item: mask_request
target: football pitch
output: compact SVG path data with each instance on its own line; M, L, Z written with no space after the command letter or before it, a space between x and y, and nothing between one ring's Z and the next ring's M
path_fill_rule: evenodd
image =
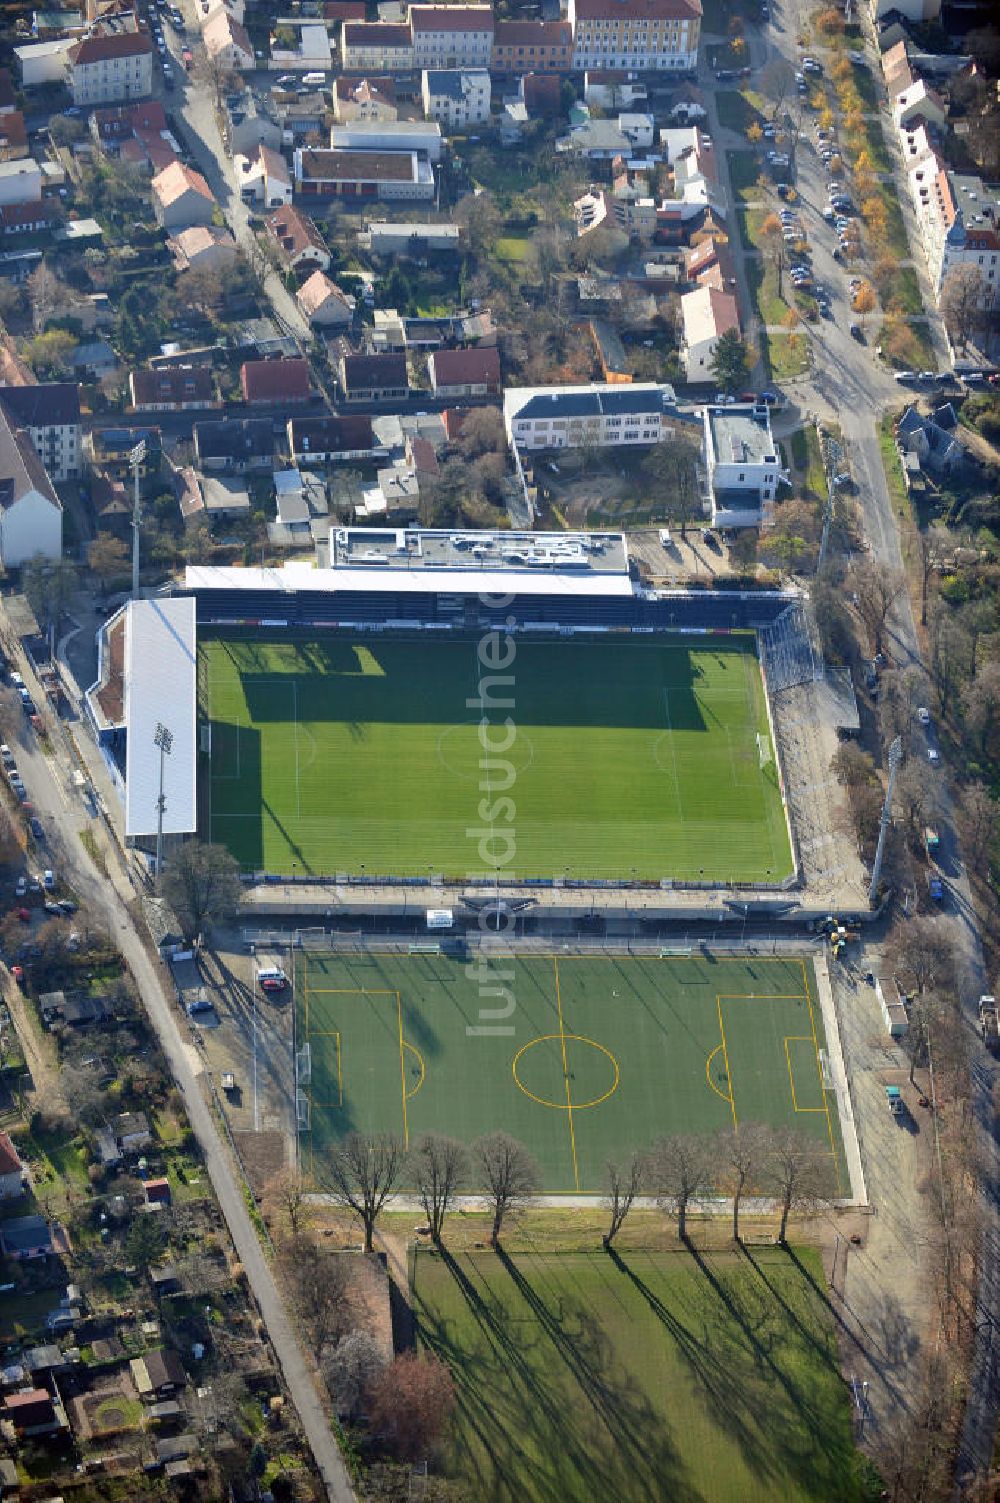
M427 1131L469 1141L500 1128L526 1143L538 1163L546 1193L602 1193L607 1158L624 1158L664 1134L714 1132L744 1121L793 1126L812 1139L828 1167L828 1194L850 1194L834 1092L829 1088L825 1034L811 963L798 959L541 955L493 958L488 966L443 954L366 953L333 955L299 952L295 969L297 1069L307 1125L298 1133L302 1170L322 1185L326 1150L349 1131L394 1133L410 1147Z
M200 828L209 839L227 845L245 869L292 877L310 874L465 878L499 869L507 878L780 881L794 868L753 636L516 640L502 675L483 666L477 638L392 639L377 634L300 639L231 634L199 643L199 693L202 739Z

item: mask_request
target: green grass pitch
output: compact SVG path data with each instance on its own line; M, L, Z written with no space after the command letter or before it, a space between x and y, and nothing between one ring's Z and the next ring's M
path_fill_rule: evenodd
M324 1150L350 1131L392 1131L412 1146L423 1132L441 1132L466 1142L501 1128L527 1144L540 1165L542 1187L549 1193L601 1193L608 1156L624 1157L664 1133L719 1131L741 1120L793 1125L814 1139L829 1166L828 1191L849 1195L835 1097L824 1088L819 1053L826 1043L812 968L805 960L565 955L497 958L482 972L462 959L441 954L299 954L295 975L296 1045L308 1044L311 1060L309 1129L298 1136L303 1169L322 1184Z
M749 1248L739 1253L502 1255L480 1252L454 1257L417 1250L412 1298L420 1343L446 1360L455 1380L458 1407L445 1443L444 1468L483 1503L735 1503L861 1503L863 1465L853 1446L849 1394L838 1370L837 1345L818 1254Z
M481 670L475 639L394 640L374 635L315 639L208 637L199 644L200 714L210 722L211 753L202 757L201 830L231 849L245 869L292 876L310 873L465 877L498 861L505 876L779 881L792 871L790 844L773 754L762 763L758 734L770 749L764 691L753 636L517 640L510 685L490 690L494 706L486 713L495 754L484 754L477 697Z

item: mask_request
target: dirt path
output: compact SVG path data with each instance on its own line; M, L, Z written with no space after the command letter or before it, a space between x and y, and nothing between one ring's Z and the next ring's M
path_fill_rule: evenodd
M37 1100L45 1102L47 1109L57 1112L65 1109L66 1103L61 1087L59 1072L44 1041L39 1039L36 1023L29 1011L29 1007L23 994L5 972L2 984L3 995L8 1007L25 1056L27 1068L31 1075L33 1092Z

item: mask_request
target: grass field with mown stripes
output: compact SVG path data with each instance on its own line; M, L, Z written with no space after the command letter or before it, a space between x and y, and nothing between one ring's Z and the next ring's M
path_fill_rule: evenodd
M305 638L203 634L199 644L199 704L211 745L202 755L200 829L207 838L227 845L245 869L290 876L348 874L463 877L499 866L506 877L779 881L793 870L790 842L768 727L764 689L752 634L646 639L605 637L542 642L518 637L500 684L486 685L475 638L392 639L378 634Z

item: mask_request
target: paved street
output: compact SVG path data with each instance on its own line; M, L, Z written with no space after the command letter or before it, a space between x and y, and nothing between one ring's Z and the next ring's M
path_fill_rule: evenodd
M352 1503L354 1495L339 1449L298 1341L288 1319L228 1155L222 1143L199 1079L205 1066L200 1054L183 1032L167 971L141 940L126 906L134 896L117 862L113 842L100 832L100 821L91 818L71 780L72 765L62 730L57 723L52 729L54 756L45 755L32 731L20 725L15 754L33 804L47 831L47 858L97 922L104 921L130 967L173 1077L184 1094L189 1118L236 1249L252 1289L273 1349L329 1497L336 1503ZM110 879L102 876L84 850L78 832L89 824L108 863ZM46 700L25 660L19 666L40 707Z

